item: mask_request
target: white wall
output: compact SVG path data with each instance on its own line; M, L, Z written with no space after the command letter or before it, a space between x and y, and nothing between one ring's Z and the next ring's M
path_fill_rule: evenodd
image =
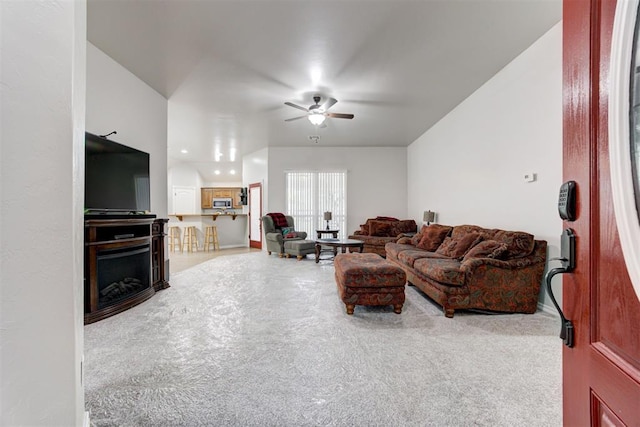
M469 223L491 228L527 231L548 242L550 257L557 256L562 225L557 212L557 198L562 179L562 27L559 23L489 81L408 147L408 163L409 215L415 217L427 208L437 212L439 223L454 225ZM536 173L536 182L528 183L522 177L528 173ZM543 294L542 301L546 303L547 299Z
M47 2L3 1L0 5L1 75L0 120L0 378L0 426L65 426L82 425L84 414L84 393L80 374L83 349L83 206L86 28L86 4L82 1L51 1Z
M116 130L118 134L108 137L112 140L149 153L150 157L151 211L159 217L166 217L168 212L167 195L167 100L92 44L87 42L87 104L86 127L88 132L100 135Z
M407 162L406 147L372 147L358 148L336 147L285 147L269 147L268 166L268 174L269 192L266 212L284 212L286 207L285 188L285 170L342 170L347 171L347 235L353 233L368 218L378 216L389 216L401 218L413 218L407 215Z
M244 156L242 160L243 180L243 186L247 187L251 184L262 183L263 213L268 213L268 182L269 150L265 148Z

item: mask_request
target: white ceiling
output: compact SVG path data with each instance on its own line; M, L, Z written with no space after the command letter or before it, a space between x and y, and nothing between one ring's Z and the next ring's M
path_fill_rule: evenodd
M321 146L407 146L559 21L561 20L562 0L448 0L444 1L362 0L226 0L88 0L88 40L169 100L168 147L169 165L186 162L199 170L205 182L241 181L241 155L269 146L314 146L307 136L319 134ZM284 123L284 119L305 113L283 104L287 101L307 107L313 104L313 94L337 98L338 102L329 111L355 114L354 120L328 118L326 128L317 129L305 119ZM231 150L236 149L236 161L230 161ZM230 168L237 170L237 176L227 175ZM219 176L213 175L215 169L223 171Z

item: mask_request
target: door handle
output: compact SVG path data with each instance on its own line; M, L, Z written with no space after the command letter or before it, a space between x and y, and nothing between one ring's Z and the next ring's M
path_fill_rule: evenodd
M571 320L566 318L562 310L555 299L551 285L552 278L558 274L568 273L574 270L575 266L575 235L572 229L568 228L563 231L561 238L561 257L549 260L552 261L556 260L561 262L561 266L548 271L545 278L547 292L551 299L561 318L561 328L560 337L566 345L570 348L574 346L574 326Z

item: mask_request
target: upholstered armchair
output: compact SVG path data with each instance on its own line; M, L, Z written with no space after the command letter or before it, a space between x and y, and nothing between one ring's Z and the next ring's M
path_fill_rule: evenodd
M278 253L279 257L284 257L284 242L294 240L305 240L307 236L307 233L303 231L294 231L295 237L284 237L282 228L277 228L274 223L274 221L271 216L266 215L262 217L262 225L265 237L267 250L269 255L273 252ZM285 215L287 226L292 229L295 229L294 220L290 215Z

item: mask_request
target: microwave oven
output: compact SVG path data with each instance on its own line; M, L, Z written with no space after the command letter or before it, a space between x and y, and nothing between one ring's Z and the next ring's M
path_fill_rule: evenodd
M223 209L232 208L232 198L213 198L212 205L213 208Z

